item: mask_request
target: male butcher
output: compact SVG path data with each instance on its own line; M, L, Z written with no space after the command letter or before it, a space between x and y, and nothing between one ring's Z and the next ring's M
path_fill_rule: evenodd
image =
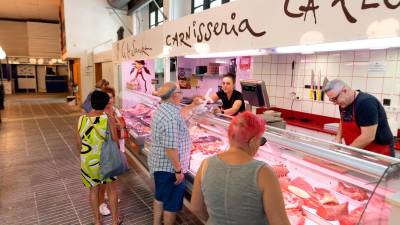
M176 83L168 82L161 87L155 94L159 96L162 100L160 105L154 113L151 125L151 130L152 144L148 160L150 172L153 175L155 184L155 191L153 225L160 225L163 215L165 225L172 225L175 223L176 213L182 209L185 185L184 182L184 173L188 171L189 166L191 146L191 139L185 119L189 117L190 111L202 103L201 98L195 98L191 105L181 108L179 104L182 99L182 94Z
M323 89L329 98L330 101L339 106L341 120L336 138L337 142L342 143L342 137L346 144L351 146L368 150L377 153L389 156L394 156L394 151L393 146L394 138L388 124L386 113L382 105L377 98L367 93L353 90L345 83L342 80L336 79L327 83Z

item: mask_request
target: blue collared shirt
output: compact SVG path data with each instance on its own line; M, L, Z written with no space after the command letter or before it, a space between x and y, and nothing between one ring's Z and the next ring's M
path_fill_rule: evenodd
M191 145L191 140L188 128L180 112L180 107L168 102L162 102L161 104L154 113L151 125L151 132L152 144L150 149L150 153L148 157L148 162L151 174L157 171L161 171L174 173L174 168L170 160L165 153L167 148L177 149L179 154L179 158L182 170L183 173L187 172L189 168Z

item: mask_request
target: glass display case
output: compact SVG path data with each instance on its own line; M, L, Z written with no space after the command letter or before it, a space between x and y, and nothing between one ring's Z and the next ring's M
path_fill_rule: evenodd
M274 170L279 178L288 215L292 224L354 225L358 224L367 225L396 225L400 223L400 160L327 141L281 129L268 126L264 136L268 140L267 144L261 147L254 158L269 164ZM204 113L193 117L189 127L192 139L192 147L189 173L187 177L187 187L190 192L194 177L203 159L224 151L228 148L228 141L226 136L229 119L219 118L212 114ZM160 100L149 96L145 102L139 102L123 110L129 125L131 138L138 142L143 141L142 150L139 154L144 157L141 161L146 167L147 163L145 159L151 143L150 134L150 127L151 115Z

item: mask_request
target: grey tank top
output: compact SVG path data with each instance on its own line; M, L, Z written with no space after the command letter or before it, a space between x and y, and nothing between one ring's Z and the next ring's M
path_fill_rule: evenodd
M202 180L201 188L209 216L206 225L269 225L263 207L262 193L259 189L257 180L258 172L265 163L260 161L254 160L248 163L241 165L230 165L221 160L216 156L208 158L208 166Z

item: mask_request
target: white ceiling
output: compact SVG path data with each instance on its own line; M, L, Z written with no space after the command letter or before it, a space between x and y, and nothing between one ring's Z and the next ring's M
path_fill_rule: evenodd
M59 21L59 9L61 0L0 0L0 19L5 19L28 20L33 20L54 21Z

